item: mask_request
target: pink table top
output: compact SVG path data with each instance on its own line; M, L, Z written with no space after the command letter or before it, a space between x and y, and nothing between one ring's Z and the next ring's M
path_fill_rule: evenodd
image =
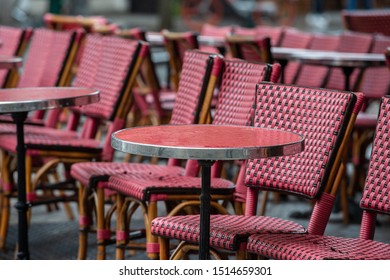
M22 58L18 57L10 56L0 55L0 69L9 69L16 68L22 66Z
M192 125L164 125L162 126L151 126L131 128L118 131L112 134L112 147L123 152L148 156L184 159L215 160L227 160L257 158L290 155L303 151L304 147L304 138L298 134L284 131L261 128L240 126Z
M77 106L92 103L99 101L99 91L94 89L87 88L65 87L36 87L32 88L20 88L0 89L0 113L24 112L49 109L60 107Z

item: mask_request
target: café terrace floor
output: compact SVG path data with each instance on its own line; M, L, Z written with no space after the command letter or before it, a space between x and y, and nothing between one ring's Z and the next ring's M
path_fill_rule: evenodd
M77 259L78 242L78 219L76 205L73 204L75 219L71 220L68 219L61 205L59 210L48 212L45 206L37 206L32 209L32 217L29 232L29 246L31 259L38 260L73 260ZM276 204L272 202L272 196L267 208L267 215L290 219L298 222L305 226L308 224L308 218L303 214L311 209L310 203L290 196ZM344 224L342 220L342 213L337 211L337 205L332 214L326 230L327 235L354 237L359 236L360 218L361 211L354 203L350 202L351 220L350 224ZM4 253L0 251L0 260L5 259L10 260L14 259L14 251L17 238L17 213L15 209L12 209L11 222L8 235L7 244L7 249ZM390 243L390 218L384 215L378 217L378 224L375 237L375 240ZM95 259L96 253L96 239L92 233L89 240L88 259ZM134 255L127 254L126 259L134 259L138 260L147 259L146 254L142 251L137 251ZM115 246L111 245L107 251L107 259L115 259ZM141 228L143 224L141 215L135 215L134 228Z

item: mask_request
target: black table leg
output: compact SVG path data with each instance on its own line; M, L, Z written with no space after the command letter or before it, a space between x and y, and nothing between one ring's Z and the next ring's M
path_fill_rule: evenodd
M353 67L343 67L342 70L344 74L345 78L345 81L344 88L347 92L348 91L350 90L350 77L354 69Z
M29 207L26 201L26 190L25 157L24 130L24 122L27 116L27 112L20 112L16 113L13 113L12 116L17 128L17 173L18 179L17 183L18 187L18 200L15 206L18 212L18 246L17 259L21 260L25 260L30 258L29 254L28 241L28 230L27 211Z
M211 167L215 161L199 160L199 164L201 168L201 184L202 184L200 200L201 201L200 218L200 232L199 255L199 260L205 260L209 259L209 246L210 226L211 194L210 196L211 173Z

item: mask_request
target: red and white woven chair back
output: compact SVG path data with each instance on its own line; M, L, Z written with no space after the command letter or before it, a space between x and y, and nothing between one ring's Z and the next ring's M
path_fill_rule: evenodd
M390 214L390 178L389 174L390 142L390 96L386 96L382 98L380 108L378 119L369 166L361 201L361 207L366 210L381 213Z
M305 138L305 150L297 155L292 156L253 160L248 161L245 181L247 186L260 189L281 191L299 195L310 198L318 197L325 187L333 164L351 115L356 99L355 94L344 92L337 92L325 89L317 89L279 84L260 83L258 87L256 105L255 126L277 129L281 129L302 134Z
M200 111L205 94L206 88L211 75L220 75L221 72L222 58L218 56L213 56L208 53L197 51L199 50L189 50L185 52L182 71L177 94L173 108L173 111L171 117L170 124L190 124L197 123L198 121Z

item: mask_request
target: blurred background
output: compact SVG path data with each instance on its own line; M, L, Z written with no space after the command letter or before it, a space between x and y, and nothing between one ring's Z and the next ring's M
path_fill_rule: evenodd
M121 28L141 27L147 30L158 31L164 28L180 31L187 30L193 30L198 31L200 25L206 22L218 25L234 24L249 27L259 24L292 26L305 31L322 31L327 33L336 32L340 29L341 22L339 12L343 9L381 9L390 7L390 0L331 0L325 1L317 0L184 0L56 0L1 0L0 24L16 26L32 26L37 27L43 25L42 17L44 13L49 12L57 14L78 15L102 15L106 17L113 23L118 24Z

